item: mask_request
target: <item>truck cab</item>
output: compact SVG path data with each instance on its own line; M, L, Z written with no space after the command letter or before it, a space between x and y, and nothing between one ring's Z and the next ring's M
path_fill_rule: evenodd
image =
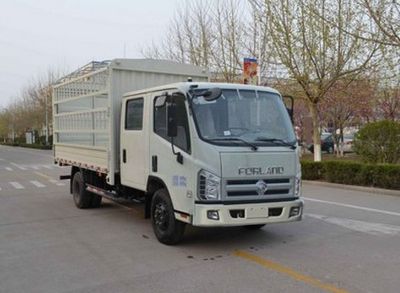
M301 197L301 171L297 143L290 117L279 92L271 88L249 85L200 82L182 82L133 92L125 93L122 103L120 127L120 184L133 190L144 191L147 210L151 218L155 235L161 243L174 244L181 239L186 225L215 227L220 226L245 226L251 228L259 228L268 223L288 222L301 220L303 203Z

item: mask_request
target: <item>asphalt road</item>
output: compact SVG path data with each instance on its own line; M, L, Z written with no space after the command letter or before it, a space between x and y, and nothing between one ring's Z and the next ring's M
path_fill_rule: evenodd
M149 220L143 219L142 206L132 204L126 206L107 201L98 209L80 210L75 207L68 191L68 182L56 180L60 174L68 174L68 168L64 169L52 164L52 152L0 146L0 292L174 292L400 292L400 197L377 195L362 192L308 185L302 185L306 203L304 220L296 223L269 225L258 231L249 231L243 228L206 229L188 228L183 243L172 247L159 244L153 234Z

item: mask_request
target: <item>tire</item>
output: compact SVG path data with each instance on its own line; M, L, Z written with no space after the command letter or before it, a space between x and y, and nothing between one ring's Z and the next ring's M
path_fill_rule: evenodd
M102 198L103 197L96 194L91 194L92 197L90 207L93 208L97 208L101 206Z
M73 199L75 204L77 208L82 209L86 209L90 207L91 207L92 201L92 194L91 194L85 190L85 186L83 178L81 172L76 172L73 177L72 188Z
M256 225L250 225L244 226L246 229L251 230L256 230L260 229L266 225L264 224L258 224Z
M151 204L151 220L154 233L159 242L164 244L169 245L177 244L182 238L184 233L185 227L185 223L182 222L175 219L174 211L172 203L169 195L166 189L158 189L153 196Z

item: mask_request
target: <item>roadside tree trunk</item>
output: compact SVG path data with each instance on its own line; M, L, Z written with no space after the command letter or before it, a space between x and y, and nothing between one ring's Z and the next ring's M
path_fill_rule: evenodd
M318 162L321 161L321 147L320 130L319 128L320 126L318 114L317 104L315 103L310 103L309 105L313 128L313 135L314 155L314 161Z

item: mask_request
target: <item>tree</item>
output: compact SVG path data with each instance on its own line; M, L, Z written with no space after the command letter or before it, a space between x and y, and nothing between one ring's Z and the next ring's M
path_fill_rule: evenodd
M351 126L355 126L360 125L364 115L368 109L371 109L375 98L374 83L367 78L360 78L349 83L344 80L337 82L327 93L325 99L319 104L319 111L322 124L333 129L333 134L332 136L337 150L337 154L343 156L343 138L344 128Z
M58 78L61 74L57 71L49 70L47 73L34 79L25 87L21 91L20 95L13 100L1 114L2 118L0 122L2 124L1 128L2 132L7 132L7 137L10 133L13 138L18 137L23 138L27 130L34 130L38 131L44 128L46 129L45 133L47 138L51 128L52 106L52 85Z
M400 85L396 87L389 87L381 89L380 96L377 102L377 109L381 115L383 119L394 121L400 121Z
M5 109L1 109L0 112L0 140L5 141L7 140L9 132L9 125L10 117L9 112Z
M373 26L369 26L370 30L366 32L366 38L374 41L375 42L379 42L385 45L400 48L400 3L396 0L359 0L361 5L363 6L369 17L372 21ZM381 33L379 38L375 37L377 31Z
M243 0L196 0L185 2L184 7L177 10L168 27L168 32L165 38L158 42L154 42L142 50L142 55L147 58L166 59L203 66L210 70L213 80L228 82L241 82L242 64L244 57L258 57L260 75L266 77L270 72L271 64L277 65L271 50L271 41L259 11Z
M354 79L368 67L377 51L378 46L365 42L361 38L344 33L342 28L350 26L361 29L363 25L356 16L355 8L351 1L336 0L328 2L324 0L283 1L277 0L249 0L252 4L264 13L267 28L274 45L274 50L280 61L286 68L290 77L298 82L306 98L313 123L314 161L321 161L320 123L318 112L318 104L325 99L328 92L338 81L346 79ZM333 27L331 23L337 24Z

